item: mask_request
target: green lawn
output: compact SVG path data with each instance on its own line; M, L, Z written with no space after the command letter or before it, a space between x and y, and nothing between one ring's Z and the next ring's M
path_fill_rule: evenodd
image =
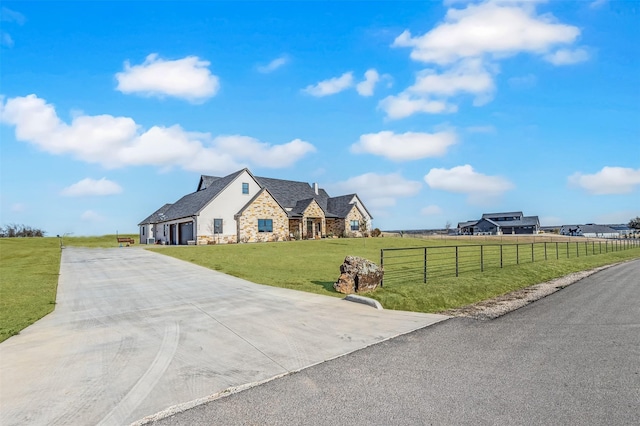
M0 238L0 343L23 329L54 310L61 255L60 241L57 237L47 237L43 238ZM108 235L100 237L64 237L63 242L65 246L104 247L119 247L115 235ZM135 239L138 235L124 235Z
M61 252L57 238L0 238L0 342L5 340L52 311L55 305Z
M460 241L427 240L408 238L371 238L367 239L339 239L315 241L299 241L272 243L174 247L153 247L152 250L258 283L339 297L344 296L334 291L332 285L339 277L339 268L346 255L362 256L379 263L380 248L438 246L464 243ZM385 308L426 312L436 312L472 303L574 272L640 257L640 247L628 250L576 258L544 261L489 269L483 273L478 271L467 272L458 277L442 277L431 279L424 285L421 278L389 283L369 296L380 301Z

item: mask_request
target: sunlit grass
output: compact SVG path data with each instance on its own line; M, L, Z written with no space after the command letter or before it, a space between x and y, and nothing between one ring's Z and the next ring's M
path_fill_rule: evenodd
M61 253L58 238L0 238L0 342L5 340L54 310L55 303Z
M300 241L273 243L222 245L209 246L157 247L152 250L258 283L338 297L344 296L334 291L332 285L339 277L339 268L346 255L361 256L379 263L381 248L478 244L474 241L449 241L406 238L372 238L368 239L341 239L314 241ZM472 303L575 272L640 257L640 247L616 252L575 258L543 261L496 268L488 268L485 272L475 271L466 272L458 277L442 277L429 279L427 284L423 283L421 277L400 282L391 282L367 296L378 299L385 308L426 312L436 312Z

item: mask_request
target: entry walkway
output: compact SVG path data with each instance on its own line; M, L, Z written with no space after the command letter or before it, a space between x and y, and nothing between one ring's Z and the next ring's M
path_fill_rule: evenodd
M99 249L66 248L63 252L56 311L0 345L0 422L3 426L23 424L89 424L120 425L132 422L172 406L220 392L231 387L262 381L288 372L295 371L443 320L445 316L375 309L336 298L259 285L158 254L135 248Z

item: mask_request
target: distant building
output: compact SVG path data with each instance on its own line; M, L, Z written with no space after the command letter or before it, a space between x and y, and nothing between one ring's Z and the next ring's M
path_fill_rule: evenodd
M459 222L457 230L459 235L495 235L528 234L538 234L540 230L540 225L538 216L524 216L522 212L504 212L500 213L493 213L483 214L481 219L473 221Z
M560 230L560 235L573 236L578 236L590 238L620 238L621 232L607 225L587 224L582 225L563 225Z

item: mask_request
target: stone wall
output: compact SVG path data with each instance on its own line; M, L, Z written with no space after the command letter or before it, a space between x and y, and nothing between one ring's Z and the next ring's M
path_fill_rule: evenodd
M342 219L335 219L331 218L326 220L327 233L338 237L342 236L345 230L345 221Z
M347 215L344 221L344 226L347 234L351 236L361 237L363 232L357 231L351 231L350 223L353 219L358 221L362 220L364 216L363 216L358 208L354 205L350 211Z
M238 227L239 242L254 242L277 241L288 239L289 233L289 226L287 214L267 191L264 191L237 217ZM273 223L273 232L258 232L258 219L272 219Z
M218 235L218 233L215 237L210 235L206 235L198 236L197 244L200 245L218 244L237 243L237 235Z
M303 213L303 218L302 222L303 228L303 234L306 239L312 234L317 237L326 235L325 216L323 211L315 200L310 203ZM314 229L311 233L307 227L307 220L312 220L313 222ZM320 235L316 231L316 227L319 222L320 226Z

